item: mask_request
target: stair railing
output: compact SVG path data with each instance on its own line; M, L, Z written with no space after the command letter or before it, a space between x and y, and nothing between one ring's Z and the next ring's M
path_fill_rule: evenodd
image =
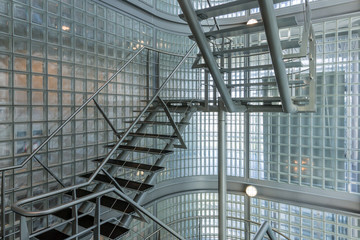
M243 218L231 217L227 217L228 220L241 221L247 222L253 224L260 226L256 233L253 239L254 240L262 240L265 234L270 232L271 236L272 236L271 240L273 240L278 239L274 236L274 232L275 233L288 240L292 240L290 238L282 233L278 230L274 228L272 228L267 220L262 223L257 222L249 220ZM202 240L202 219L210 218L206 216L196 216L194 217L184 218L173 221L169 223L167 223L167 226L171 226L176 224L179 223L187 221L196 220L198 225L198 236L195 236L195 240L196 239ZM160 227L143 239L147 240L149 239L160 232L160 231L164 228ZM210 216L211 219L212 218L217 218L217 216ZM194 236L190 236L192 240ZM259 236L261 235L262 237Z
M85 234L93 230L94 230L94 239L96 240L100 239L100 227L102 223L100 218L100 214L96 214L96 213L100 213L100 201L102 196L110 193L114 193L126 201L134 207L143 214L165 229L176 238L181 240L185 240L184 238L163 222L148 211L143 207L134 201L128 196L117 188L113 187L114 188L109 188L102 191L93 193L84 197L79 198L76 200L48 209L39 211L28 211L20 206L32 202L47 198L47 194L37 196L21 200L12 206L11 208L13 211L21 216L20 225L21 223L21 240L25 240L35 236L29 235L27 227L26 217L39 217L49 215L62 210L72 207L76 206L92 199L96 198L95 214L95 217L94 225L81 232L72 235L69 239L73 239Z
M2 228L2 235L4 240L5 238L5 186L4 187L5 179L5 171L21 168L26 164L60 131L88 104L122 71L144 50L154 51L160 53L176 56L181 56L182 58L180 62L176 66L158 89L157 91L134 121L128 128L114 147L110 151L99 165L91 176L86 182L79 184L70 186L54 191L39 195L43 198L45 198L65 193L65 192L74 191L79 188L87 186L92 183L96 176L100 173L107 162L116 151L121 144L132 130L151 105L157 98L166 85L176 72L189 56L192 52L196 45L195 42L185 55L181 55L167 52L145 46L141 48L114 74L93 94L73 113L68 118L65 122L60 125L49 137L24 160L21 164L9 167L1 168L0 171L2 174L1 206L2 210L1 222ZM47 168L43 168L47 171L53 176L56 175ZM75 222L77 222L78 218L77 214L75 214ZM75 198L73 201L77 201ZM46 167L42 165L42 163L41 166Z

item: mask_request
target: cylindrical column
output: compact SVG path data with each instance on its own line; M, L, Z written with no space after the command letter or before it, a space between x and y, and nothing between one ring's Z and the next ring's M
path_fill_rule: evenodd
M226 240L226 208L227 202L226 198L227 194L227 184L226 180L227 170L226 145L226 113L219 107L218 118L218 179L219 211L218 217L219 227L219 240Z
M283 59L282 49L280 41L279 32L277 21L274 11L273 0L258 0L261 14L269 47L270 53L278 87L283 108L283 112L292 113L297 111L297 107L293 103L291 99L290 88L289 89L288 78L285 66Z

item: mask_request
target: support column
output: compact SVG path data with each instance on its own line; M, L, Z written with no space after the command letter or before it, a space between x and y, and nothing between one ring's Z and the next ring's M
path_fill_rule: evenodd
M218 187L219 209L218 219L219 225L219 240L226 240L226 232L227 234L226 225L226 219L227 215L226 211L227 201L226 197L227 195L227 184L226 180L227 170L226 142L226 112L220 108L218 114Z

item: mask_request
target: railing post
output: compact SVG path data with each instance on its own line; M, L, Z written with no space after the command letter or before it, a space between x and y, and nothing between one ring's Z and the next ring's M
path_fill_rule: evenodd
M72 208L72 215L74 219L72 223L72 235L74 235L78 234L78 209L77 205L74 205ZM76 190L77 189L73 190L73 200L76 200L77 198L76 194ZM77 240L78 238L79 237L74 238Z
M29 240L29 234L27 225L26 218L25 216L21 216L20 221L20 240Z
M5 200L5 171L2 171L1 188L1 235L3 240L5 240L6 231L5 226L6 226L5 205L6 207Z
M96 200L95 212L94 225L96 226L94 230L94 240L100 240L100 209L101 197L97 197Z

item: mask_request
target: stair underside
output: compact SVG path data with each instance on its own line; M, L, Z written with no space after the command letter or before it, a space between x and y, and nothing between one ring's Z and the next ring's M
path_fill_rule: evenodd
M108 223L103 223L100 227L100 234L109 238L114 239L115 239L129 231L125 228L120 226L115 225L111 223L107 222ZM93 226L94 224L94 217L89 215L85 215L85 216L79 218L78 221L79 225L84 228L89 228ZM54 215L62 219L67 220L71 219L72 217L72 209L68 208L63 210L62 210L53 214ZM81 214L80 212L79 215Z
M236 27L224 28L220 30L211 31L205 33L205 36L210 39L215 39L224 37L228 37L239 36L239 35L252 33L264 31L264 26L262 22L258 22L260 23L250 25L242 24ZM288 27L292 26L296 26L297 22L295 17L288 17L284 18L278 18L277 20L279 29L280 28ZM194 40L193 34L188 37L193 40Z
M172 139L176 139L179 137L172 135L173 136L169 135L157 134L141 133L129 133L128 136L137 137L151 138L164 139L169 139L174 140ZM121 136L125 133L118 133L119 136Z
M153 187L153 185L151 185L139 182L133 181L128 180L120 178L114 178L118 184L122 187L132 190L141 191L145 191ZM111 184L111 181L106 175L98 174L97 175L95 178L96 181L99 181L105 183ZM87 178L88 178L93 174L91 173L85 173L87 174L80 175L80 177Z
M136 123L141 124L156 125L171 125L169 126L173 125L169 122L153 121L139 121ZM176 122L175 124L178 125L189 125L189 123ZM131 123L134 121L125 121L125 123Z
M204 20L210 18L242 11L247 10L258 7L258 1L256 0L237 0L239 1L234 1L227 3L207 8L195 11L199 19L200 20ZM274 4L286 1L289 1L287 0L273 0ZM180 14L179 17L185 21L186 21L184 14Z
M63 240L71 236L69 236L62 232L55 229L52 229L36 236L35 238L39 240Z
M226 68L219 70L222 72L242 71L247 70L271 70L273 69L273 65L271 64L267 64L269 65L263 65L243 67L235 68ZM285 67L288 68L298 68L302 67L302 66L301 62L288 62L290 63L285 63Z
M150 171L154 172L159 171L165 169L162 167L145 164L134 162L125 161L121 160L113 159L109 159L107 163L108 164L134 169L142 171ZM104 160L102 159L98 159L93 161L100 163Z
M247 103L259 103L263 102L264 103L281 102L281 98L279 97L252 97L250 98L234 98L232 99L236 102ZM302 103L307 102L309 101L308 97L292 97L292 101L295 103Z
M139 147L123 145L121 145L116 149L119 150L130 151L144 153L152 154L165 155L172 154L173 152L174 151L159 149L147 148L143 147ZM107 144L109 145L105 145L105 147L110 148L112 148L116 145L114 144Z
M106 207L122 212L129 214L133 213L135 210L133 207L126 202L122 200L111 197L105 195L101 197L101 202L100 204L105 207ZM92 194L93 192L81 189L77 189L76 192L78 198L79 198ZM94 198L88 201L91 201L89 202L96 203L96 198ZM72 196L72 192L70 192L67 194Z
M261 52L265 52L269 51L269 47L266 43L262 45L258 45L249 47L228 49L221 51L217 51L213 52L213 55L216 56L227 55L231 54L231 56L234 56L257 53ZM298 40L294 40L290 41L286 40L288 41L282 41L281 44L283 50L288 49L296 48L300 48L300 45ZM202 57L202 54L197 55Z

